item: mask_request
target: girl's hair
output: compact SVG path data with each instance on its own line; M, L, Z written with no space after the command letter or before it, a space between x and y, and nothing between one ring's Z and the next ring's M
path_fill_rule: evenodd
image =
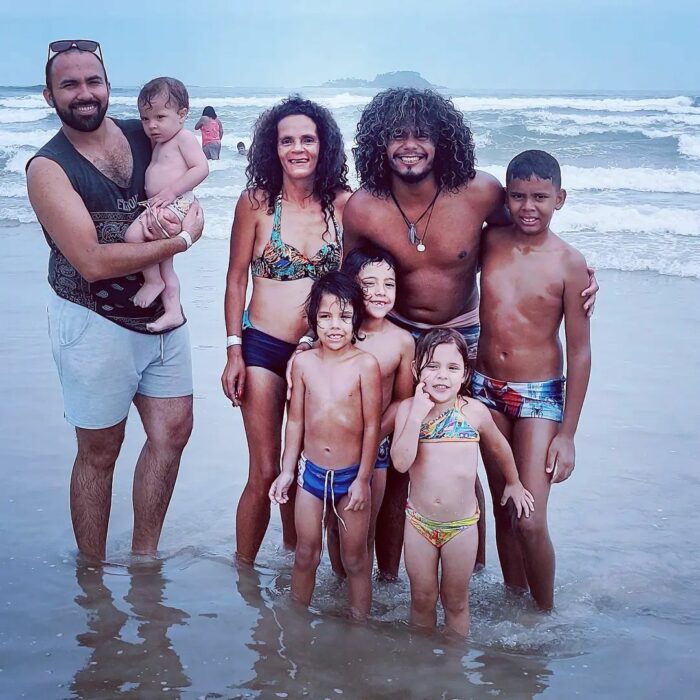
M349 191L347 179L348 169L342 136L339 128L330 112L325 108L312 101L303 99L300 95L292 95L270 109L262 113L255 124L253 139L248 152L248 165L246 169L247 186L252 206L257 205L252 193L257 189L262 190L266 196L269 214L273 213L276 199L282 188L282 168L277 151L279 122L286 117L297 115L306 116L315 123L320 144L319 155L314 176L313 195L320 201L327 227L334 210L333 202L339 190Z
M184 84L180 81L176 79L168 77L160 77L152 80L145 84L138 95L137 104L151 108L153 99L160 95L164 95L166 98L165 106L169 106L172 102L177 110L183 109L189 109L189 97L188 92Z
M416 383L423 369L432 361L436 346L443 344L454 344L462 357L465 368L465 377L459 392L462 395L472 396L470 387L473 368L468 356L468 346L462 335L453 329L436 328L431 330L416 343L415 358Z
M366 265L374 263L386 263L392 270L396 271L397 264L394 256L382 247L372 244L368 244L363 246L355 248L348 253L342 265L342 271L354 278L355 278Z
M361 339L360 328L364 315L364 307L362 290L355 279L343 272L333 271L314 281L311 291L306 301L305 310L310 328L317 336L317 316L323 295L329 295L335 297L339 302L343 311L348 304L351 304L353 309L352 325L353 329L352 342L355 343L357 339Z
M202 112L202 116L206 116L211 118L212 119L216 119L217 115L213 107L214 106L205 106Z
M453 192L476 176L474 145L471 131L464 120L463 114L456 109L452 101L431 90L420 90L412 88L394 88L378 93L364 110L357 127L356 146L353 151L360 184L375 196L388 197L391 190L391 171L386 152L387 146L395 135L408 129L428 137L435 146L433 170L438 187Z

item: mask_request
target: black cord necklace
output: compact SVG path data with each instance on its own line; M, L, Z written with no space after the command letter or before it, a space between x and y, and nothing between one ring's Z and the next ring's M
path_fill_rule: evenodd
M425 241L427 237L428 229L434 206L441 190L439 186L434 196L430 203L420 216L413 222L409 220L392 191L390 190L391 196L402 217L408 228L407 233L410 244L416 246L416 250L421 253L426 250ZM422 237L417 234L417 225L426 215L428 213L428 219Z

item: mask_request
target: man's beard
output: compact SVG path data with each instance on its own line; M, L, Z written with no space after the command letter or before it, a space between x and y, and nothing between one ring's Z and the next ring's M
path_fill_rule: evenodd
M423 181L425 179L433 172L433 164L431 161L424 169L419 172L416 172L411 169L405 171L401 171L396 168L392 167L390 169L393 174L407 184L416 184Z
M72 107L81 104L94 104L99 107L95 113L88 115L80 115L70 107L64 109L55 105L56 112L63 123L71 128L81 132L92 132L98 129L104 120L108 107L108 101L102 105L96 101L85 103L73 103Z

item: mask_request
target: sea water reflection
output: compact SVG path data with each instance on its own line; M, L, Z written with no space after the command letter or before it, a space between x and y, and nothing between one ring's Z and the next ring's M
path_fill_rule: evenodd
M546 689L551 675L546 654L513 653L497 644L492 649L447 639L441 634L419 634L397 617L396 609L405 609L408 600L406 586L387 586L380 590L372 621L365 625L352 623L345 615L343 586L327 578L320 582L322 611L302 609L289 600L289 569L237 568L223 557L189 552L165 560L100 567L77 565L76 577L80 592L74 599L85 615L85 629L76 635L77 646L91 651L72 678L69 697L96 700L116 698L408 698L483 698L502 697L533 698ZM230 581L229 598L213 600L202 587L198 587L205 600L184 596L182 604L193 606L190 613L168 603L178 595L174 581L176 572L181 579L192 575L195 588L214 573L215 585Z
M167 581L162 572L163 562L155 560L130 565L116 575L129 577L129 590L123 598L128 610L116 598L105 580L116 576L107 576L105 568L78 564L76 571L77 582L81 590L75 601L86 613L87 631L76 636L78 645L92 650L87 662L75 673L70 688L75 697L93 700L120 697L146 698L157 693L160 698L180 698L179 690L188 687L190 683L178 654L173 648L168 632L172 625L183 625L189 616L185 611L164 604L164 593Z

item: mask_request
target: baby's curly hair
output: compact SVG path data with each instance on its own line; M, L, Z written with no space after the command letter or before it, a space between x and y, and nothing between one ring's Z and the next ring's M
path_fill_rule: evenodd
M392 88L377 94L363 112L357 127L356 146L353 150L357 172L361 185L376 196L388 197L390 193L391 172L386 155L386 148L393 135L406 129L427 135L435 145L436 150L433 169L439 187L453 192L476 176L473 136L470 129L464 121L462 113L456 109L452 101L431 90L420 90L412 88Z
M299 95L292 95L262 114L255 123L253 140L248 153L249 164L246 169L247 187L252 202L252 194L255 189L262 190L266 195L269 215L273 213L276 199L282 188L282 169L277 152L278 130L278 123L287 116L302 115L309 118L315 123L320 143L320 151L315 173L313 194L319 199L327 221L333 213L333 203L338 190L349 190L347 179L348 169L342 136L339 128L329 110L312 101L304 99Z

